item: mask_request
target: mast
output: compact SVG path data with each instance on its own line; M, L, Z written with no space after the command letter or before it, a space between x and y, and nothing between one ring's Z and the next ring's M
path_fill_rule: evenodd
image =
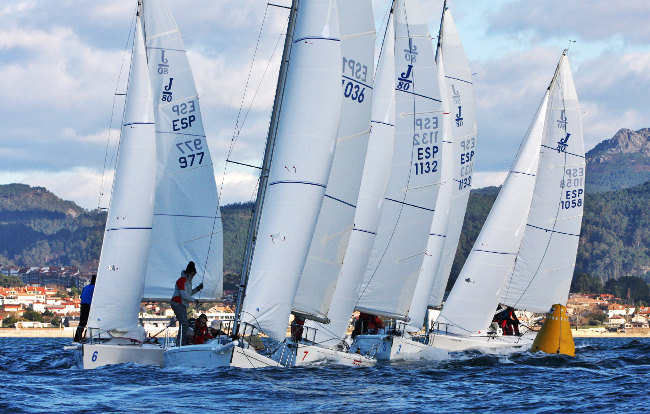
M239 331L240 315L248 281L260 220L270 169L273 151L277 134L278 124L282 107L283 97L286 83L287 71L289 61L293 42L293 36L299 0L292 0L292 4L286 34L282 60L278 78L275 97L268 135L265 149L263 162L258 187L257 196L249 230L237 299L233 329L233 334Z

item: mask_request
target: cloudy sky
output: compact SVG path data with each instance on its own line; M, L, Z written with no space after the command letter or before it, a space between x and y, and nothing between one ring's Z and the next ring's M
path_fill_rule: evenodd
M20 182L44 187L87 208L107 205L115 144L119 134L123 98L113 94L125 92L135 0L92 1L88 0L14 0L0 2L0 184ZM650 126L650 24L650 2L646 0L609 1L605 0L450 0L450 5L474 73L479 144L475 170L478 185L500 184L550 80L562 50L571 42L570 57L582 107L585 139L588 150L621 128L637 129ZM264 0L167 0L183 33L202 104L203 118L223 202L248 201L254 192L255 171L230 166L224 175L225 160L234 134L238 138L230 159L259 165L272 104L287 10L268 6ZM442 0L422 1L434 37L438 29ZM386 14L389 0L373 0L378 29ZM255 48L263 21L258 51L253 61ZM291 0L276 0L276 4L289 4Z

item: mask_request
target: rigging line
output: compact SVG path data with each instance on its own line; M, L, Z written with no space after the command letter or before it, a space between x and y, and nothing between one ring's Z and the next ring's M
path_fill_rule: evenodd
M114 113L116 104L117 96L124 96L127 94L118 94L118 90L128 50L128 46L131 42L131 38L135 33L135 26L139 5L136 5L136 11L133 15L129 33L126 44L124 48L124 52L115 88L109 125L108 135L106 144L104 161L102 173L102 179L100 185L100 192L98 198L97 208L100 209L101 200L103 195L107 179L106 174L107 162L111 136L114 119ZM122 119L123 120L125 111L124 110ZM112 164L112 155L110 164Z
M228 153L227 159L229 160L234 150L235 145L238 139L244 124L247 119L249 113L256 98L270 66L277 51L279 43L283 36L282 32L276 41L275 45L270 58L266 66L256 90L253 96L242 121L239 129L237 129L238 123L236 124ZM225 181L225 176L227 171L228 163L226 163L222 177L222 182L220 186L220 192L222 192ZM242 104L243 106L243 101L246 94L246 88L242 100ZM253 66L251 63L251 72ZM239 113L238 118L239 120Z

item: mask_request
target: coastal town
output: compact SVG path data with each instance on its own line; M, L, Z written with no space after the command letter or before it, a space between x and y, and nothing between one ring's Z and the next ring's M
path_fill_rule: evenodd
M0 276L19 278L24 286L0 287L0 336L71 336L79 321L80 311L80 302L79 295L82 288L90 282L92 275L72 266L58 267L53 266L39 267L24 267L8 266L0 269ZM583 294L571 293L567 305L567 312L575 336L643 336L650 335L650 306L634 306L610 294ZM140 322L148 333L154 335L169 326L173 313L169 303L161 302L143 302L139 316ZM224 299L220 302L200 305L200 313L205 313L209 320L232 321L234 317L234 299L235 291L224 291ZM517 313L522 322L533 328L543 322L544 315L540 315L522 311Z

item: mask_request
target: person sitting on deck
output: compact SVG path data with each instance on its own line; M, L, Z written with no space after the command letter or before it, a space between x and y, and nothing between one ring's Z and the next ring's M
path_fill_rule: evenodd
M214 320L211 322L210 329L210 333L213 338L220 336L227 336L227 333L222 330L222 321L220 320Z
M369 318L367 333L370 334L377 334L382 327L383 329L383 322L378 316L374 315L370 315L370 320Z
M207 327L207 316L202 313L196 321L193 338L192 339L193 344L197 345L200 344L204 344L208 340L213 338Z
M291 337L294 343L300 342L302 339L304 327L305 320L303 317L295 316L292 324L291 325Z
M519 327L519 321L515 313L514 308L508 307L501 312L498 316L499 321L503 331L503 335L515 335L520 336Z

